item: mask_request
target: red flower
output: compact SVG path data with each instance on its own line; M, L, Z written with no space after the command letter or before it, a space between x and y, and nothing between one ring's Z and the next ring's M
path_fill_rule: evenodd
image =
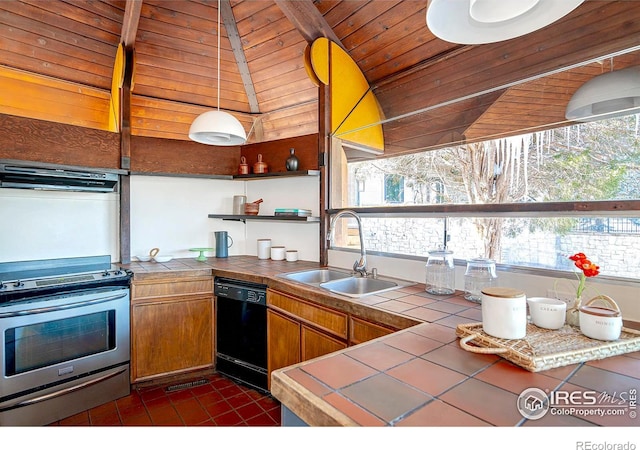
M593 263L588 259L584 253L577 253L569 257L570 260L574 261L576 267L582 271L581 275L579 277L579 283L577 291L577 297L580 298L585 287L586 277L596 277L599 273L599 266Z

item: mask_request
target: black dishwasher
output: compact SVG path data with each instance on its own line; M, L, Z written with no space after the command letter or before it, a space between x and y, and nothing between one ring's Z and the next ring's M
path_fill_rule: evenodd
M265 392L268 392L267 349L267 327L266 285L226 278L216 277L214 281L214 292L217 304L216 315L216 370L238 381Z

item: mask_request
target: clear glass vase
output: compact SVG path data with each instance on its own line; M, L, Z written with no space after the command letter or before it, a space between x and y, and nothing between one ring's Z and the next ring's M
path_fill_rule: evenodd
M577 297L571 304L567 305L566 316L566 324L574 326L579 326L579 309L581 305L582 301L581 302L581 297Z

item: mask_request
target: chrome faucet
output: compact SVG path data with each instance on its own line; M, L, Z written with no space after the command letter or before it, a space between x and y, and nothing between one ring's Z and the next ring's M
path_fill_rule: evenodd
M332 218L327 235L327 240L331 242L334 232L335 221L345 215L351 215L356 219L358 226L360 245L360 252L361 254L360 259L355 261L352 269L363 277L367 277L366 262L366 254L364 242L362 225L360 217L353 210L343 210L338 213Z

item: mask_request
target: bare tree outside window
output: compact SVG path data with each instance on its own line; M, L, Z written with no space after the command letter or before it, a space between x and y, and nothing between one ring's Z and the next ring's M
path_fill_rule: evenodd
M529 202L557 202L640 199L640 114L602 121L586 123L519 136L365 162L352 163L350 171L356 171L361 184L365 179L367 188L376 186L375 177L385 180L402 178L407 190L402 201L404 205L425 205L441 203L456 204L503 204ZM561 234L575 227L580 219L571 217L548 220L515 221L502 218L473 218L475 228L484 245L484 256L499 260L503 236L515 236L524 231L525 222L529 232L540 230ZM360 198L367 199L368 205L376 205L376 196L361 192ZM387 200L386 192L381 200Z

